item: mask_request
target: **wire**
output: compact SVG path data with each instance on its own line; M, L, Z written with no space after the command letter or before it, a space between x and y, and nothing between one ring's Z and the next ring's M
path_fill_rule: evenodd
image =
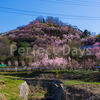
M94 3L92 4L97 3L99 3L100 5L100 1L96 1L90 0L92 1L87 0L89 1L86 0L82 1L84 0L75 1L77 0L72 1L74 0L65 0L61 1L63 0L47 0L50 1L62 2L65 1L63 2L69 2L82 3ZM45 1L46 0L44 0L44 1Z
M21 10L21 9L16 9L16 8L9 8L9 7L0 7L1 9L11 10L10 13L23 14L24 15L34 16L33 13L37 13L38 15L35 14L35 16L39 16L39 14L42 14L43 15L43 14L46 14L50 16L54 16L55 15L60 17L64 17L64 16L68 18L69 16L70 18L83 18L83 19L91 19L92 21L93 19L97 19L97 20L100 19L100 17L94 17L94 16L91 17L91 16L75 16L75 15L56 14L56 13L54 14L54 13L47 13L47 12L29 11L29 10ZM9 12L9 11L6 11L6 12ZM19 12L16 12L16 11L19 11ZM14 12L11 12L14 11ZM30 13L32 13L30 14ZM45 17L47 17L45 16ZM3 12L3 11L2 11ZM4 11L5 12L5 11ZM27 12L27 13L26 12Z
M100 2L95 2L91 1L93 2L83 1L79 2L81 1L77 1L73 0L75 1L68 0L64 1L66 0L59 1L61 0L39 0L42 1L53 3L55 2L57 4L58 3L62 4L60 3L65 3L63 4L67 3L68 5L81 6L94 7L100 7ZM92 5L90 5L86 4L88 3Z
M96 18L84 18L80 19L82 18L77 18L69 17L65 16L67 17L58 17L61 18L66 19L77 20L100 20L100 16L98 19ZM11 11L0 11L0 12L7 13L12 13L17 14L30 16L35 17L37 17L37 15L30 14L22 13ZM48 16L44 16L42 17L46 17Z
M38 15L35 15L23 13L11 11L0 11L0 12L7 13L11 13L23 15L31 16L35 16L36 17Z

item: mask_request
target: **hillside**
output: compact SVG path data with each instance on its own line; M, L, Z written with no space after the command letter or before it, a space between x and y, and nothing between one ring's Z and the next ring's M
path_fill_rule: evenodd
M94 67L99 65L99 61L100 55L98 51L99 51L99 46L97 49L96 47L100 45L99 43L95 43L100 41L99 35L97 36L92 36L89 34L91 33L86 30L83 32L77 28L73 27L70 25L60 24L56 22L56 24L51 21L45 22L41 22L38 20L36 20L29 23L30 24L20 27L17 28L17 29L9 31L2 35L1 42L2 46L7 46L3 49L2 47L1 52L1 56L0 61L4 62L8 65L10 59L10 65L18 65L18 64L23 66L23 64L26 65L35 67L39 67L43 66L44 67L48 66L51 68L50 66L58 68L58 66L62 68L74 69L81 68L85 68L93 69ZM94 44L93 47L93 49L88 52L88 51L81 50L82 45L88 45L90 44ZM9 47L12 45L13 45L18 49L14 50L16 49ZM23 48L25 49L21 51L21 48ZM10 48L11 49L13 50L11 52ZM10 51L10 55L8 52ZM87 59L84 58L87 57ZM5 55L2 54L4 53ZM88 63L87 61L88 58ZM12 61L15 60L14 62Z
M55 25L51 23L41 23L38 21L34 21L29 24L25 26L17 28L17 29L10 31L5 34L5 36L7 36L12 40L17 41L21 41L21 42L25 41L31 43L41 42L40 41L42 42L44 38L45 39L44 41L48 40L48 42L52 42L52 38L58 38L62 40L64 37L64 36L68 38L69 39L80 39L80 37L82 34L82 32L78 29L71 27L73 26L65 25L63 26Z

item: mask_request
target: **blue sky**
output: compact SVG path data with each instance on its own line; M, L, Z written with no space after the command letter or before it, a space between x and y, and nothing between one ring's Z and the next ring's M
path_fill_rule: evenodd
M0 8L0 32L6 32L10 30L14 29L19 26L25 25L27 24L36 18L36 16L49 16L60 17L60 18L62 21L72 25L78 26L77 27L82 30L87 29L92 32L100 33L100 4L99 0L80 0L74 1L76 0L0 0L0 7L7 7L19 9L33 11L37 11L30 14L35 15L33 16L19 14L11 13L7 13L8 11L11 12L12 10ZM69 19L67 15L80 16L85 16L95 17L99 17L99 19L96 18L92 20L90 20L86 17L86 19L85 20L80 17L76 19L74 18ZM42 12L45 12L49 14L43 14ZM37 12L41 12L42 13L35 13ZM65 15L67 16L63 16L63 14ZM58 14L60 15L57 15Z

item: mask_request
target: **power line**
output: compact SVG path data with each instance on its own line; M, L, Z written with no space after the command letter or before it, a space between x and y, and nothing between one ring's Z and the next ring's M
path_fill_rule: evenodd
M93 19L87 18L83 18L85 19L77 18L69 17L65 16L67 17L59 17L65 19L78 20L100 20L100 18L96 19L92 18ZM17 14L30 16L35 17L37 17L37 15L29 14L16 12L8 11L0 11L1 12L6 13L10 13ZM48 16L44 16L42 17L46 17Z
M92 16L93 17L89 16L81 16L71 15L59 14L53 13L41 12L35 11L23 10L14 8L4 7L0 7L2 9L4 9L14 11L13 13L22 14L24 15L35 16L33 15L33 13L42 14L46 14L50 16L54 15L58 16L63 17L63 16L73 18L77 18L90 19L100 19L100 17L96 17ZM38 15L34 15L36 16L40 16ZM5 11L4 10L4 12L5 12ZM8 11L7 10L7 12L8 12Z
M94 1L96 2L91 1L91 2L85 0L83 1L77 1L73 0L75 1L71 0L40 0L43 1L56 2L63 2L75 4L82 4L80 3L87 5L87 3L95 5L94 4L98 5L96 4L99 4L100 7L100 2Z
M40 0L43 1L53 3L55 2L57 4L58 3L62 4L60 3L65 3L63 4L67 3L68 5L81 6L94 7L100 7L100 2L89 2L85 0L86 1L77 1L65 0L59 1L61 0ZM86 4L89 3L91 5Z
M12 11L0 11L0 12L7 13L19 14L22 15L33 16L37 17L37 15L35 15L23 13Z
M100 1L96 1L92 0L91 1L87 0L83 0L85 1L81 0L77 1L69 0L63 0L65 2L73 2L78 3L76 2L81 3L94 3L92 4L96 3L94 4L99 3L100 5ZM49 1L53 1L62 2L62 0L48 0ZM44 1L45 1L46 0L44 0Z

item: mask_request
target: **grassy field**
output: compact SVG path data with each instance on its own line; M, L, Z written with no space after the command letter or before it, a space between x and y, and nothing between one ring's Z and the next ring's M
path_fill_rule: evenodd
M87 70L69 70L65 69L67 70L39 70L27 71L13 72L0 72L0 75L10 76L14 76L20 78L20 79L23 78L32 78L41 77L41 74L45 74L44 75L48 74L48 79L50 75L51 75L55 76L51 78L55 78L65 80L76 80L88 82L100 82L100 78L99 78L100 76L100 72L99 71Z
M15 80L18 79L33 78L41 78L41 74L42 74L49 76L44 79L48 78L49 80L52 75L55 76L51 78L58 79L59 79L63 81L65 86L69 85L85 85L83 84L88 85L100 85L100 73L99 71L85 70L34 70L32 71L28 71L12 72L0 72L0 96L3 95L6 99L3 100L23 100L19 95L19 88L18 88L21 83L25 81L19 80ZM41 97L45 95L46 91L45 92L42 88L41 91L39 91L37 90L32 97ZM34 90L36 90L36 87L34 87ZM84 86L80 86L82 87Z
M69 73L78 74L87 74L96 73L100 73L99 71L87 70L70 70L66 69L62 70L43 70L35 69L37 70L27 71L22 71L24 70L16 72L15 71L5 72L0 72L0 75L11 75L25 77L33 77L31 76L37 74L41 74L50 73L48 74L52 73L54 74L57 73L62 74L67 73L71 74Z
M75 80L66 80L65 82L64 80L64 85L76 85L80 84L83 85L81 84L93 85L100 85L100 82L87 82Z
M3 100L4 99L4 100L24 100L20 97L20 94L19 94L19 85L23 82L22 80L14 80L9 78L16 78L16 77L7 76L7 77L3 75L0 75L0 96L1 96L1 98L3 98L3 99L0 99L0 100ZM5 98L5 99L4 98Z

